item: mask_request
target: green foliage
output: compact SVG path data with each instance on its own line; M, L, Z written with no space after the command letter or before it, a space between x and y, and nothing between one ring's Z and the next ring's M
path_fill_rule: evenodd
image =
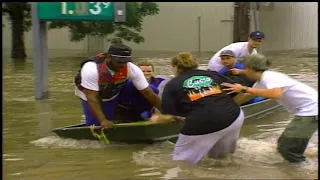
M139 34L142 30L142 25L144 17L151 15L156 15L159 11L158 4L151 2L142 2L144 3L133 2L127 3L126 12L127 21L125 23L103 22L104 21L94 22L73 22L75 21L69 22L54 22L50 23L49 28L52 29L59 28L68 27L70 32L70 40L75 42L83 40L87 35L105 37L112 34L113 38L108 41L121 43L122 40L131 41L138 43L144 42L144 38Z
M152 15L155 15L159 13L159 9L157 4L152 2L128 2L126 12L127 10L127 22L123 23L103 22L84 22L52 22L49 24L49 28L52 29L68 27L70 32L70 40L75 42L83 40L85 37L89 35L105 37L113 33L114 38L110 39L111 42L118 41L123 39L127 41L132 41L136 43L144 42L144 38L138 34L142 31L142 25L144 17ZM2 14L7 16L8 20L12 22L19 19L23 21L24 31L29 31L31 28L31 7L30 3L24 2L9 2L5 3L2 3Z
M31 28L31 6L29 3L25 2L8 2L6 3L2 3L2 15L7 17L7 19L11 22L12 42L11 56L13 59L17 59L24 60L26 56L25 50L24 39L24 33L25 31L29 31ZM4 27L4 24L2 24L2 27Z
M112 43L122 43L122 40L131 41L138 43L144 42L144 38L139 34L142 30L142 25L144 17L151 15L156 15L159 11L158 4L151 2L130 2L126 4L126 13L127 20L125 23L121 23L105 22L101 21L97 22L74 22L76 21L68 22L52 22L49 24L49 28L52 29L68 27L70 32L70 40L75 42L83 40L86 36L90 35L97 36L106 37L111 34L113 38L108 39ZM31 4L27 2L7 2L2 4L2 15L7 17L11 24L11 31L14 35L12 37L12 58L20 58L25 57L25 51L23 33L31 29ZM4 24L1 26L4 27Z
M31 28L31 6L29 3L25 2L5 2L7 3L2 3L2 15L7 17L8 20L12 22L16 21L14 20L23 21L23 25L24 31L29 31ZM3 24L2 26L4 27L5 25Z

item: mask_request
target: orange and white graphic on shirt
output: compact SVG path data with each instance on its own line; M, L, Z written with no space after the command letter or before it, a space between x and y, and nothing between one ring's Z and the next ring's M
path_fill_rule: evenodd
M184 81L183 87L187 92L187 96L189 97L190 101L195 101L204 97L208 96L222 93L222 91L221 89L217 84L213 82L211 78L207 76L193 76Z

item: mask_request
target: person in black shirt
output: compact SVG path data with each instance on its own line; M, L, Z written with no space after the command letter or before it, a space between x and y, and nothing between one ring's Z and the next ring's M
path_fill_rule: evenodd
M149 120L155 123L162 123L175 119L178 119L173 117L184 117L185 122L184 126L181 130L173 154L173 160L178 161L184 161L190 164L195 164L207 154L212 158L218 158L234 152L239 135L244 119L244 115L240 107L232 99L236 94L227 95L222 89L221 83L226 82L235 83L231 79L217 72L201 70L197 69L198 65L191 53L183 52L173 58L171 64L175 77L165 86L162 98L162 115L153 115Z

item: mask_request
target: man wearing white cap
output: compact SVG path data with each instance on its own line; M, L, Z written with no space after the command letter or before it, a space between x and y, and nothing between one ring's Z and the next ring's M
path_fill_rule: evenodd
M265 36L264 33L259 31L255 31L250 33L249 37L247 42L239 42L233 43L221 49L213 56L209 62L208 67L209 70L218 72L224 67L221 62L220 55L221 52L225 50L230 50L234 52L236 61L241 63L241 62L245 56L252 54L256 54L257 53L256 48L258 48L261 44Z

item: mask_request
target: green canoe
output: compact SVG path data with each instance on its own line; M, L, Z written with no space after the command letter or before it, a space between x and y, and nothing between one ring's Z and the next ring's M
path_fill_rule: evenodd
M153 124L149 122L145 121L138 121L140 122L126 123L116 124L116 128L112 129L104 129L103 132L99 126L95 127L89 127L84 124L80 124L68 126L57 128L51 131L55 133L60 137L65 138L70 138L80 140L84 139L93 140L98 140L99 138L95 137L94 134L105 135L108 141L116 142L133 143L150 143L169 140L170 141L175 142L178 136L179 132L183 125L183 122L179 121L172 122L163 124ZM267 100L263 100L263 101L248 105L242 106L242 108L246 116L246 119L254 117L275 110L281 106L274 100Z
M151 143L159 141L164 141L176 138L180 130L183 125L182 121L178 122L178 121L162 124L152 124L146 121L139 121L141 122L128 123L116 124L116 128L110 129L104 129L103 132L107 139L111 141L117 142L134 143ZM55 133L60 137L69 138L80 140L82 139L97 140L98 138L94 136L89 127L84 124L77 124L79 125L65 126L67 127L58 128L51 130ZM98 125L93 129L96 134L101 135L101 129Z

